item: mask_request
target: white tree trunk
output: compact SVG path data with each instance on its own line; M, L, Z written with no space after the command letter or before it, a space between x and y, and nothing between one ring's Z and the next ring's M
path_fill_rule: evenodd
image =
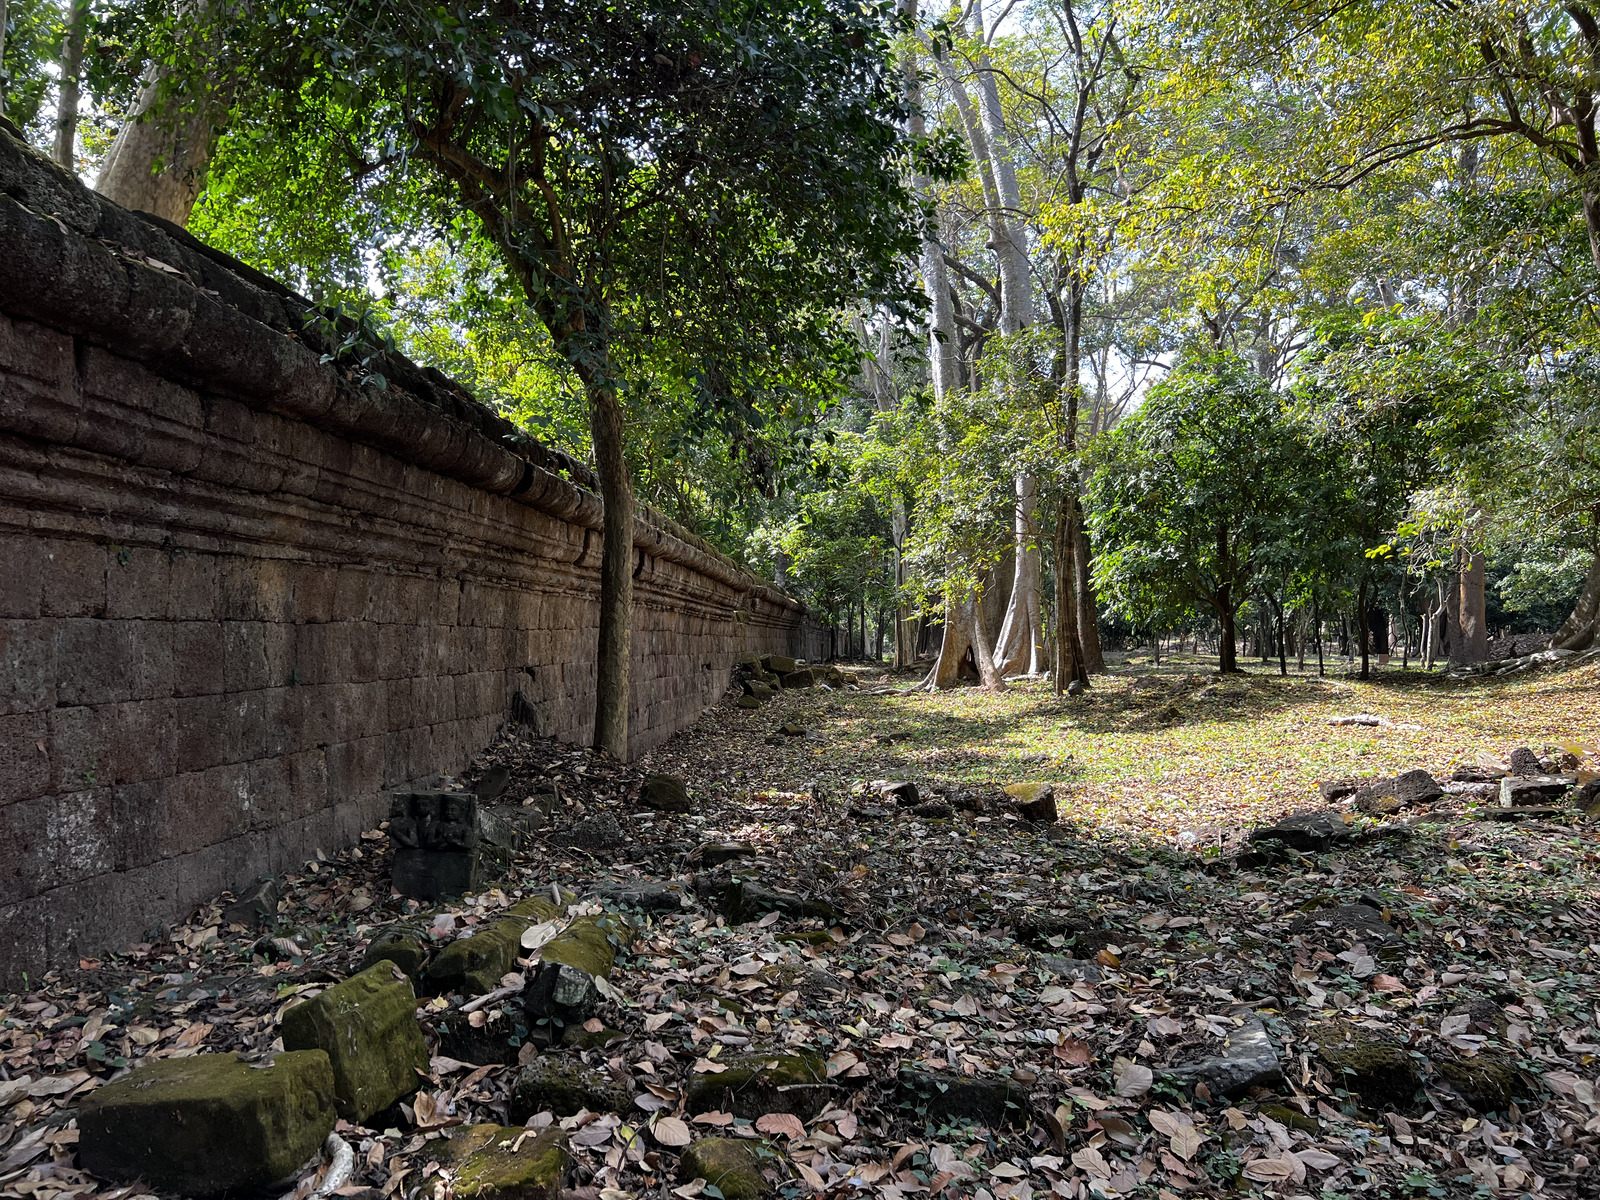
M72 0L60 61L60 78L53 157L56 162L69 170L75 170L75 150L80 98L80 81L87 15L86 0Z
M100 171L95 187L104 197L126 208L151 213L181 226L185 225L201 190L209 162L213 133L209 104L180 108L161 102L158 79L152 78L143 88L132 112L122 125Z
M1583 588L1572 612L1551 641L1552 647L1580 651L1588 649L1600 642L1600 554L1595 554Z

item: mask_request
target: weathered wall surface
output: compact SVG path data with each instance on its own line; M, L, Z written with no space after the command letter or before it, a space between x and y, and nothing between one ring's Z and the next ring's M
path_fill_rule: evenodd
M510 427L439 374L391 362L388 390L356 387L320 359L304 301L180 234L107 204L0 131L0 984L129 940L221 890L353 839L384 811L383 789L457 769L494 734L519 690L532 704L541 733L582 742L592 723L600 511L585 469L537 446L503 440ZM632 735L637 752L690 723L725 689L732 661L745 650L817 657L822 641L795 603L657 518L638 524Z

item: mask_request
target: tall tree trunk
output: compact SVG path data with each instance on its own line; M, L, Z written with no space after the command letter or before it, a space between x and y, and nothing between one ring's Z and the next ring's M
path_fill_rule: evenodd
M958 687L961 662L970 648L973 653L982 684L987 690L998 691L1004 689L1004 683L996 667L979 614L979 605L973 596L969 595L959 600L947 600L943 637L938 658L929 677L931 686L939 691Z
M1583 587L1572 612L1551 640L1551 647L1581 651L1593 647L1600 638L1600 554L1595 554Z
M1219 616L1219 641L1218 646L1219 672L1225 674L1238 672L1236 634L1235 628L1237 605L1232 595L1231 585L1223 585L1218 592L1215 606Z
M1276 613L1278 652L1281 677L1287 677L1285 628L1284 615L1284 604L1274 597L1273 602Z
M6 82L7 77L4 67L9 15L8 10L8 0L0 0L0 117L5 116L7 105L7 91Z
M160 96L160 75L153 74L142 90L132 112L124 122L100 170L95 187L104 197L127 208L151 213L181 226L186 224L203 185L213 140L212 97L201 98L183 107Z
M1039 625L1041 564L1036 519L1038 496L1036 479L1030 474L1018 474L1014 480L1016 499L1014 510L1014 566L1011 593L996 643L995 658L1002 675L1039 674L1043 668L1040 655L1043 630Z
M1364 573L1358 586L1357 619L1359 644L1361 664L1359 674L1361 680L1370 679L1369 658L1369 621L1367 611L1368 581Z
M1488 656L1484 557L1480 554L1472 554L1465 557L1460 578L1460 598L1461 662L1474 664L1486 661Z
M1087 531L1080 526L1075 565L1077 589L1077 623L1085 673L1090 675L1101 674L1105 671L1103 651L1099 635L1097 601L1090 569L1090 546Z
M68 15L60 62L60 79L53 156L56 162L69 170L75 170L75 145L79 116L80 82L87 18L87 0L73 0Z
M1076 541L1076 507L1074 494L1069 490L1058 504L1055 535L1056 591L1057 600L1055 618L1056 630L1052 676L1053 691L1061 695L1072 680L1088 683L1079 636L1072 548Z
M629 727L635 500L631 476L624 453L624 427L621 407L614 386L580 367L589 395L591 431L603 502L603 548L600 575L600 603L597 662L594 746L625 762L629 756Z

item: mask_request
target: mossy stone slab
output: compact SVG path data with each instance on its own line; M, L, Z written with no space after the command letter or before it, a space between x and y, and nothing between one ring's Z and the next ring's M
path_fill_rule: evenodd
M318 1150L336 1122L334 1074L328 1056L322 1049L282 1053L258 1063L247 1063L232 1054L209 1054L147 1062L126 1076L90 1094L79 1107L79 1163L86 1171L110 1181L129 1182L140 1179L158 1190L194 1197L261 1188L290 1176Z
M397 928L382 933L372 941L363 957L359 969L364 971L378 963L385 961L392 962L415 983L421 976L431 952L427 941L420 932L407 928Z
M720 1190L726 1200L756 1200L772 1191L772 1187L764 1177L756 1144L741 1138L704 1138L686 1148L679 1159L678 1178L685 1185L699 1178Z
M1379 1033L1352 1024L1315 1026L1309 1033L1318 1041L1317 1059L1331 1071L1335 1085L1357 1093L1366 1105L1405 1107L1410 1105L1420 1084L1416 1064L1405 1046Z
M507 1111L512 1121L525 1122L530 1116L547 1110L559 1117L573 1116L583 1109L593 1112L627 1113L633 1109L633 1091L618 1084L607 1072L586 1066L573 1055L552 1054L543 1056L523 1069L513 1084Z
M391 962L382 961L315 997L284 1011L281 1028L286 1051L321 1050L327 1053L334 1074L337 1111L345 1120L360 1124L418 1088L418 1069L427 1070L430 1057L415 1015L416 998L409 978Z
M566 909L547 899L529 898L509 908L506 917L479 933L455 941L437 954L424 975L423 986L427 994L461 993L467 995L480 995L495 989L503 976L512 970L521 951L520 940L522 933L535 923L558 919Z
M525 1128L483 1124L466 1128L452 1138L448 1156L454 1178L452 1192L456 1200L555 1200L570 1162L566 1133L556 1127L537 1133Z
M696 1075L690 1085L687 1103L690 1112L727 1111L738 1117L754 1119L767 1113L791 1113L807 1120L822 1111L837 1089L827 1081L826 1063L818 1055L754 1054L728 1059L724 1072Z

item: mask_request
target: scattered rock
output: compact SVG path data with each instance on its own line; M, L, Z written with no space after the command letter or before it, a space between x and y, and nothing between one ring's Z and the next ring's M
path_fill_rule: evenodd
M1053 824L1059 819L1053 783L1019 783L1008 785L1004 790L1017 801L1017 812L1025 819L1040 824Z
M1334 1085L1358 1093L1365 1104L1374 1108L1405 1107L1410 1105L1420 1084L1416 1066L1407 1047L1382 1032L1350 1023L1317 1025L1308 1031L1308 1037L1317 1044L1316 1057L1332 1073Z
M1041 955L1037 961L1039 966L1062 978L1091 983L1100 983L1103 977L1102 971L1097 963L1088 960L1052 955Z
M276 924L278 915L279 891L275 880L269 877L261 880L224 908L221 919L224 925L238 924L248 929L266 929Z
M783 656L769 655L760 660L764 669L780 676L794 672L800 667L798 660Z
M1086 931L1087 927L1082 921L1047 912L1027 911L1013 916L1014 936L1016 941L1025 946L1036 950L1071 944L1076 936Z
M579 918L539 950L539 965L531 973L522 995L522 1006L530 1022L556 1020L564 1025L579 1024L590 1015L598 998L595 978L609 978L615 958L614 937L621 941L629 934L626 925L613 913Z
M705 867L715 867L728 862L744 858L753 857L758 853L752 844L745 842L726 842L706 845L699 850L698 855L699 860Z
M692 811L684 780L680 777L668 774L653 774L646 777L640 795L640 803L648 808L667 813L686 814Z
M1074 679L1068 682L1065 690L1067 695L1076 697L1081 695L1086 691L1086 686L1081 679Z
M848 814L854 819L860 821L877 821L887 818L890 814L890 810L880 806L868 805L858 805L852 804L848 810Z
M574 824L565 834L552 839L558 843L591 852L612 850L626 844L627 834L615 816L608 812L603 812Z
M1274 825L1254 830L1248 837L1252 844L1279 844L1300 852L1321 854L1329 851L1335 843L1349 840L1351 832L1338 812L1321 811L1297 813L1284 818Z
M1502 807L1523 807L1531 805L1549 805L1564 798L1576 782L1576 776L1551 776L1536 773L1528 775L1516 775L1500 780L1500 803Z
M716 1137L699 1140L685 1149L679 1159L677 1178L686 1185L699 1178L718 1189L726 1200L756 1200L773 1190L762 1172L757 1143L744 1139Z
M753 882L729 877L720 871L697 876L694 884L697 895L717 909L727 923L734 925L743 924L775 911L799 919L814 918L831 922L837 920L839 915L836 909L826 902L776 890Z
M950 804L942 801L926 801L915 806L912 811L915 816L928 819L949 819L954 817L954 810Z
M781 687L787 690L795 690L813 687L817 679L815 673L809 669L803 668L787 673L780 674Z
M416 984L424 970L431 952L430 945L420 930L397 925L381 933L371 942L360 963L358 970L364 971L376 964L385 961L392 962Z
M739 698L736 703L736 707L743 710L755 710L761 707L762 701L757 696L747 693Z
M1451 777L1452 781L1466 783L1489 783L1497 781L1507 773L1477 765L1463 765L1455 768L1452 772Z
M566 1132L555 1126L538 1133L525 1128L482 1124L461 1129L449 1142L446 1157L454 1170L450 1194L458 1200L556 1200L569 1162Z
M751 1120L767 1113L791 1113L807 1121L823 1110L837 1089L827 1081L826 1063L818 1056L806 1054L773 1054L748 1054L726 1060L723 1072L695 1075L689 1086L687 1100L688 1112L725 1111Z
M276 1054L273 1059L249 1065L232 1054L203 1054L181 1059L147 1060L131 1073L87 1095L78 1109L78 1159L84 1169L111 1182L143 1181L164 1191L192 1197L261 1188L291 1176L317 1151L336 1122L334 1077L327 1055L320 1050Z
M473 786L473 790L481 803L493 802L504 793L511 780L511 772L509 767L498 765L486 769Z
M391 962L381 962L283 1013L280 1031L286 1051L321 1050L327 1054L333 1074L337 1111L347 1121L360 1124L418 1088L418 1069L426 1071L430 1057L415 1015L416 998L409 978Z
M594 894L612 906L658 914L678 912L688 899L688 889L681 883L644 880L634 880L604 884L594 889Z
M1330 804L1354 795L1370 782L1351 778L1345 778L1319 782L1318 787L1321 797Z
M1028 1111L1028 1093L1020 1083L1005 1077L971 1077L953 1073L929 1071L910 1067L900 1069L897 1079L900 1102L915 1108L931 1122L942 1123L954 1120L969 1120L996 1129L1011 1121L1025 1122Z
M625 1032L607 1026L595 1031L578 1025L569 1025L564 1028L560 1045L570 1049L585 1050L602 1049L627 1036Z
M1544 774L1544 768L1539 756L1526 746L1514 749L1508 757L1508 771L1511 776L1537 776Z
M920 798L919 790L913 781L873 780L869 786L881 797L902 806L911 806L917 804Z
M1402 940L1399 934L1383 920L1382 912L1373 906L1359 903L1315 910L1291 923L1291 932L1313 935L1329 933L1346 934L1374 949L1400 944Z
M1482 1049L1471 1058L1446 1058L1434 1061L1434 1073L1446 1082L1475 1110L1486 1113L1501 1111L1511 1103L1520 1081L1520 1073L1514 1060L1502 1052L1491 1049Z
M1385 814L1395 812L1402 808L1430 804L1444 795L1444 791L1431 774L1424 770L1412 770L1391 779L1377 781L1355 791L1356 806L1364 812Z
M607 1072L587 1067L574 1057L556 1054L543 1056L523 1069L513 1083L507 1112L511 1121L519 1125L537 1113L548 1110L558 1117L574 1116L582 1109L602 1113L626 1113L633 1109L633 1090L621 1086Z
M777 730L777 734L787 738L802 738L806 736L807 730L804 726L793 723L786 723Z
M1238 1096L1253 1087L1269 1087L1282 1081L1282 1073L1278 1055L1261 1021L1253 1016L1227 1036L1222 1054L1190 1062L1156 1068L1157 1076L1179 1086L1191 1089L1203 1082L1213 1096Z

